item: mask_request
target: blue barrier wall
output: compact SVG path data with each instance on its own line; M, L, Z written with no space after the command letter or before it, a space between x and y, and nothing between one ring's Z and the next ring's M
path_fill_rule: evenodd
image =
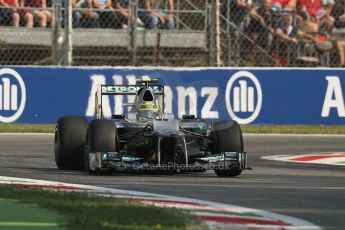
M345 125L345 107L344 103L345 77L345 70L291 69L168 69L128 68L60 68L13 67L1 67L0 72L0 122L35 123L55 123L58 117L65 115L79 115L92 116L94 112L94 94L97 84L135 84L135 79L145 75L161 79L161 83L167 84L165 105L167 113L173 111L176 115L189 114L195 114L199 117L210 119L234 119L243 124L312 124ZM125 113L127 108L122 105L134 99L126 96L117 96L104 99L103 113L107 116L114 114Z

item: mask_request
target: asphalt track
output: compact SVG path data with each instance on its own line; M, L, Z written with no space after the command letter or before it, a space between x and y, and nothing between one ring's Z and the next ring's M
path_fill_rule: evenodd
M253 167L253 171L246 171L238 178L218 178L213 172L170 175L158 175L116 174L109 176L90 176L86 172L74 171L61 171L56 168L53 153L53 135L29 134L16 135L10 134L0 134L0 175L5 176L19 177L85 184L107 187L140 191L187 197L247 207L260 209L303 219L309 221L326 229L345 229L345 167L340 166L305 164L261 160L260 156L287 154L303 154L313 152L341 151L345 152L345 136L262 135L244 135L245 149L249 154L249 164Z

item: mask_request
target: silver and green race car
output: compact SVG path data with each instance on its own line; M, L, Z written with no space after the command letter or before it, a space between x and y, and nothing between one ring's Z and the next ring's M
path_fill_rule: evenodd
M164 113L164 85L158 84L158 79L143 78L136 81L136 85L99 85L96 94L95 118L89 122L84 117L70 116L61 117L57 123L55 133L55 160L59 169L80 169L87 170L90 174L129 170L136 171L151 171L175 173L182 172L201 172L212 169L218 176L227 177L239 176L243 170L247 169L247 155L244 151L242 133L239 124L234 120L210 122L192 115L185 115L180 119L175 119L173 114ZM102 114L102 98L111 95L135 95L134 103L130 105L129 113L112 115L112 119L106 119Z

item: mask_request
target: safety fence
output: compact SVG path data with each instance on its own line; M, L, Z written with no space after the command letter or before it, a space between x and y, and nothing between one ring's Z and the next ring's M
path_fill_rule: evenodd
M103 65L139 66L143 65L164 66L319 66L337 67L345 65L345 30L344 1L323 0L317 11L301 6L300 0L281 1L264 0L260 1L242 0L163 0L150 1L142 0L47 0L45 7L40 1L23 0L15 1L8 0L4 2L13 2L13 5L0 6L0 65L82 65L86 66ZM287 6L284 2L291 2Z

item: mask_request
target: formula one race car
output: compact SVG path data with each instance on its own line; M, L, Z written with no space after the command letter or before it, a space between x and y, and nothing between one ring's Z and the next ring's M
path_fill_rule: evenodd
M174 119L174 114L164 113L164 86L157 84L158 80L145 77L138 80L136 85L99 85L96 94L95 118L89 124L84 117L66 116L59 119L56 126L55 137L55 160L59 169L83 169L88 170L90 174L128 170L142 171L153 170L168 172L172 173L177 172L205 171L212 168L218 176L227 177L239 176L242 170L246 169L247 155L243 150L243 140L240 125L235 121L217 121L212 124L203 119L197 118L193 115L184 115L181 120ZM102 113L102 98L109 95L135 95L134 103L129 105L130 109L127 115L112 115L112 119L104 119Z

